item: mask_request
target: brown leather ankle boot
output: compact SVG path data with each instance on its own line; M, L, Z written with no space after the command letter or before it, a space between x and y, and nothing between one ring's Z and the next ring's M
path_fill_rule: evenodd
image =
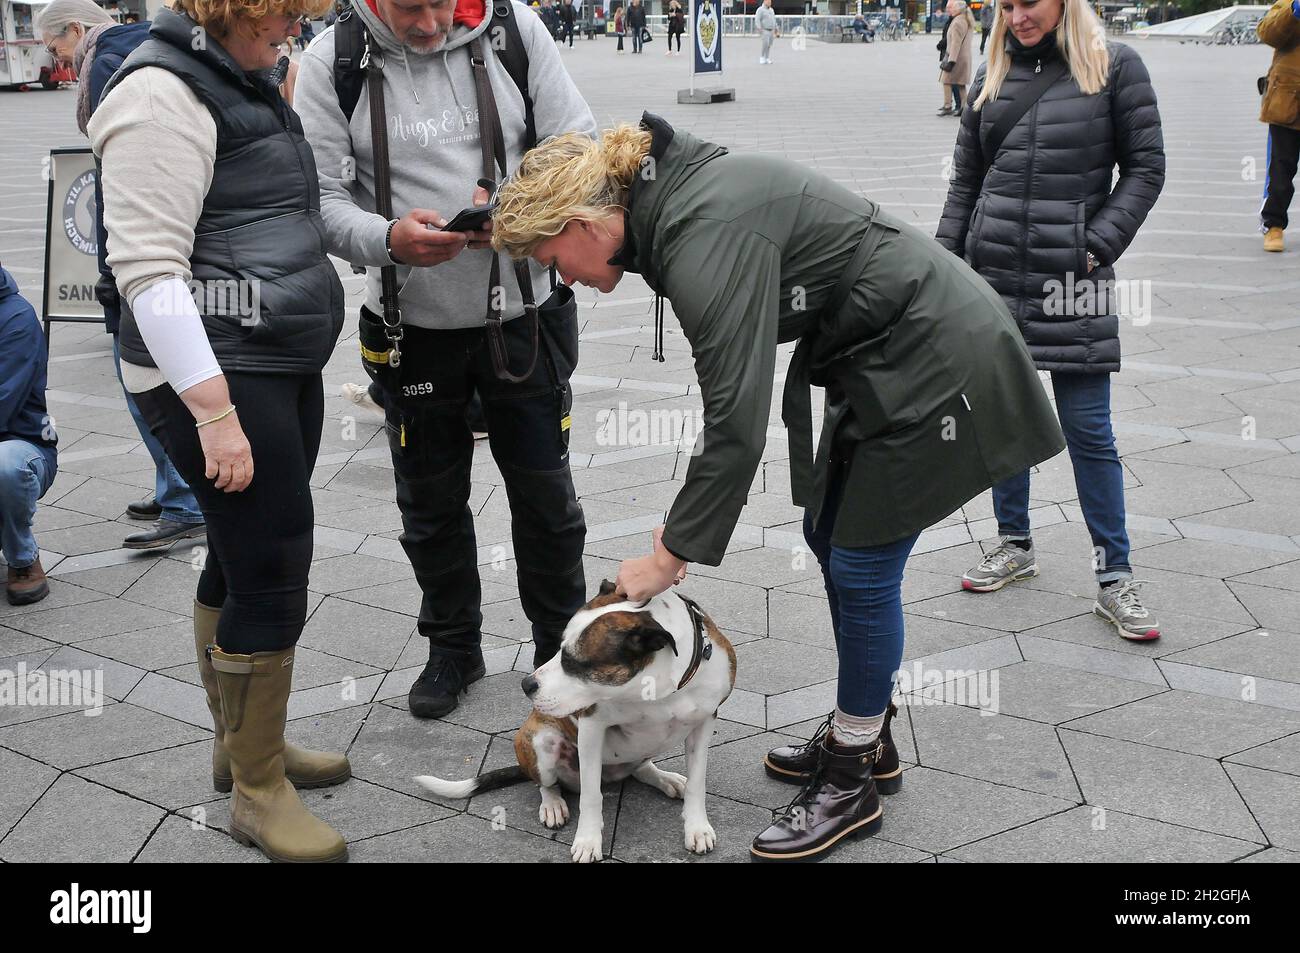
M881 740L862 746L848 746L837 743L832 732L828 732L820 748L818 762L808 782L777 820L754 839L751 848L752 860L778 862L811 862L819 860L846 838L869 836L880 831L883 813L871 772L882 746Z
M822 740L833 719L833 712L809 741L801 745L782 746L771 750L764 759L764 768L769 777L786 783L806 784L817 763ZM891 722L899 709L891 702L886 712L879 739L882 743L882 750L873 768L873 777L879 794L890 795L898 792L902 785L902 771L897 750L892 739Z

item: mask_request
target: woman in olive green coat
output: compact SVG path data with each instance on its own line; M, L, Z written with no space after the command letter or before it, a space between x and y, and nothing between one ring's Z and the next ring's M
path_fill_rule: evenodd
M901 775L889 732L890 697L903 654L901 582L904 563L919 533L998 481L1060 452L1064 441L1024 343L1001 298L968 267L920 232L881 211L875 203L796 163L772 156L732 154L645 114L640 128L625 125L605 132L599 144L579 135L557 137L526 155L516 175L500 191L492 238L497 249L557 267L563 280L609 291L631 270L669 300L692 350L704 405L704 427L685 479L650 556L623 562L616 585L634 602L671 588L690 562L720 564L764 450L778 343L799 341L787 373L782 416L788 430L793 501L806 508L805 534L823 569L840 660L837 708L813 742L768 754L767 773L805 786L787 813L753 842L755 859L801 860L880 828L878 790L897 791ZM809 384L826 387L827 405L817 457L813 458Z

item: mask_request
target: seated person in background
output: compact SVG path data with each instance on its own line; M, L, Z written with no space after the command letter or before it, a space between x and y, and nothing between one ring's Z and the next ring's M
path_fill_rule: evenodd
M12 275L0 267L0 546L7 564L6 596L11 605L26 605L44 599L49 590L31 527L38 499L46 492L55 478L57 437L45 403L47 356L41 326L31 305L19 294Z
M852 25L855 34L865 42L874 35L868 23L862 14L857 14Z

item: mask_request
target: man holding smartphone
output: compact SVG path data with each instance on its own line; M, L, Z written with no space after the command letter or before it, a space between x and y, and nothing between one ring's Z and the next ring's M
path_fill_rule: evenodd
M495 458L508 496L520 601L532 627L536 664L556 653L564 625L586 599L582 559L585 525L567 461L567 374L542 343L533 369L524 375L538 320L525 312L523 293L507 262L496 287L490 289L493 258L486 230L453 231L445 228L461 209L488 203L490 191L476 184L484 174L480 119L484 115L471 56L480 49L499 119L506 168L513 171L528 146L529 111L518 78L518 50L502 51L517 36L524 48L535 138L576 130L595 135L595 122L541 21L519 2L475 0L352 0L351 16L359 19L383 63L383 102L394 220L375 214L376 175L369 98L363 88L346 113L335 43L349 25L342 17L303 54L294 102L319 167L322 213L332 253L368 270L362 327L381 321L380 269L396 264L401 327L400 367L393 368L363 353L367 368L384 389L384 409L404 530L401 540L422 591L418 631L429 640L429 661L408 695L409 708L419 717L440 717L453 710L466 686L483 676L478 542L469 505L474 442L464 415L473 390L481 394ZM498 299L509 369L522 380L505 379L484 325L490 299ZM549 273L533 265L526 275L543 314L555 299L572 300L567 288L552 290Z

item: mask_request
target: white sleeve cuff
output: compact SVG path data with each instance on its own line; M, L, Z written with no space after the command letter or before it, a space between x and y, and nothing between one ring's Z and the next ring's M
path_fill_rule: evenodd
M153 284L134 296L130 304L137 326L152 359L177 394L207 380L222 374L212 349L190 290L181 278L173 276Z

